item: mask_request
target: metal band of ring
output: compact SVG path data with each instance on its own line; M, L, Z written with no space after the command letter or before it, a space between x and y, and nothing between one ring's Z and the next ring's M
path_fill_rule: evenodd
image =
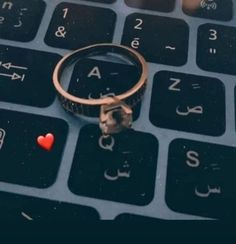
M124 102L132 108L141 101L143 95L145 91L147 80L147 74L148 74L146 61L139 53L132 49L128 47L120 45L112 44L97 44L82 48L77 50L69 54L62 58L56 66L53 75L53 83L58 94L59 99L63 107L68 111L73 113L77 115L82 115L90 117L99 117L100 110L100 106L109 104L113 102L112 98L107 97L96 99L86 99L77 97L70 94L64 90L62 86L60 81L61 75L66 67L74 62L86 57L87 58L92 56L105 54L109 52L114 53L125 56L132 62L136 65L141 72L140 78L138 82L131 89L120 95L117 95L116 98Z

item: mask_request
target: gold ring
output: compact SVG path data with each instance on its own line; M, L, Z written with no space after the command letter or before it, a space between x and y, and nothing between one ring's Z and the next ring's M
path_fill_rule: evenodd
M118 107L122 107L122 116L127 113L130 114L130 108L132 114L132 109L140 102L144 94L146 86L148 73L147 68L147 64L144 58L139 53L132 49L128 47L120 45L112 44L106 44L97 44L82 48L75 51L67 55L60 60L56 66L53 75L53 83L58 95L58 97L64 109L76 115L81 115L89 117L100 117L100 125L106 118L109 113L105 113L112 107L116 110ZM60 79L63 72L66 67L72 63L86 57L86 58L97 55L102 55L109 52L125 56L137 66L140 71L140 77L136 84L129 90L121 94L114 97L105 97L97 99L86 99L74 96L63 89ZM123 129L118 129L116 132L113 127L113 132L110 133L115 133ZM103 132L107 134L105 130L103 128Z

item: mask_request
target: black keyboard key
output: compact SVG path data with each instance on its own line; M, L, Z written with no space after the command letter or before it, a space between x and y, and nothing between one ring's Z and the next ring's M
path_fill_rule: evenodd
M0 45L0 101L16 103L33 106L42 107L46 107L50 105L54 100L55 96L55 90L52 83L52 74L55 66L61 57L59 55L55 54L32 50L7 46Z
M173 10L175 6L175 0L125 0L125 3L130 7L142 9L146 9L156 11L165 12L169 12L173 11Z
M233 4L232 0L193 0L183 0L183 10L186 14L191 16L209 19L213 19L223 21L228 21L232 19L233 15Z
M92 44L108 42L112 42L113 35L116 19L116 14L111 10L107 9L81 5L66 3L60 3L56 8L54 13L45 38L45 42L50 46L62 48L67 49L77 49Z
M169 207L178 212L216 218L230 218L235 219L236 214L235 203L236 205L235 173L236 167L235 163L236 155L236 148L198 142L180 139L171 142L169 154L167 180L166 195L166 200Z
M140 76L139 72L136 66L132 65L110 62L100 60L90 59L83 59L76 63L70 82L68 91L72 95L86 99L96 99L108 96L115 96L120 95L124 93L134 87L138 80ZM141 102L133 109L133 118L137 119L139 115ZM100 111L98 109L98 113L95 117L99 117Z
M0 181L17 184L41 188L46 188L53 184L56 179L57 173L61 162L61 158L67 135L68 125L63 121L58 119L47 117L4 110L0 110L0 134L4 134L1 138L0 155Z
M82 129L77 145L69 181L69 187L72 192L78 195L127 203L138 205L147 205L152 199L154 194L157 159L158 143L155 137L149 134L128 130L122 133L114 135L113 137L102 137L100 129L94 125L88 125Z
M15 0L0 0L0 38L12 40L25 42L30 41L34 38L38 30L46 5L44 1L40 0L21 0L23 1Z
M147 61L157 63L179 66L183 65L187 62L189 31L188 25L182 20L164 17L148 15L139 14L135 13L127 17L123 34L122 43L124 45L129 46L143 54Z
M153 124L159 127L183 131L204 134L214 136L219 136L223 134L225 130L225 90L222 82L215 78L206 77L187 74L164 71L160 71L154 78L154 81L150 111L150 119Z
M58 224L64 224L66 220L68 224L74 224L89 221L99 220L99 215L94 209L84 206L66 203L59 201L55 201L44 199L37 198L11 193L0 192L0 215L1 223L7 223L5 222L15 221L12 223L22 223L26 222L31 221L35 223L48 222L52 222L57 225Z
M236 28L226 26L210 24L205 24L200 26L198 32L197 58L197 63L200 68L204 70L222 73L236 75L236 59L235 55L236 51Z
M190 237L194 237L194 242L201 243L202 238L211 237L211 240L219 240L219 238L231 237L235 237L234 218L230 221L221 221L214 219L201 219L196 220L191 219L182 221L177 219L176 220L170 219L162 219L154 218L154 216L143 216L131 214L122 214L117 216L115 220L124 227L123 231L128 234L132 233L134 234L141 233L141 237L145 232L145 237L154 235L159 241L162 236L164 242L170 243L166 240L171 240L171 242L176 242L176 238L183 237L183 238Z

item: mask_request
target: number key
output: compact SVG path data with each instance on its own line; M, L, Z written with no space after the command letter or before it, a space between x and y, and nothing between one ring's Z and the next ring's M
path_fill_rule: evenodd
M198 32L197 58L197 62L198 66L204 70L222 73L236 75L236 60L235 56L236 50L236 28L226 26L210 24L205 24L200 26Z
M113 37L114 27L116 20L116 14L112 11L108 9L80 5L67 3L60 3L56 8L51 21L45 38L45 42L50 46L62 48L67 49L75 49L92 44L107 42L111 42Z
M132 14L127 17L123 34L122 43L124 45L129 46L143 54L148 61L153 62L177 66L180 66L185 64L187 60L188 47L189 31L188 25L182 20L164 17L140 14Z

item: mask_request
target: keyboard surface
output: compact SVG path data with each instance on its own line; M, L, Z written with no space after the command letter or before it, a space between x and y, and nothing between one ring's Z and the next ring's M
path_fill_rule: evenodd
M4 218L31 221L71 219L76 222L80 220L113 219L128 215L163 220L180 220L233 219L235 215L236 193L235 186L236 133L235 129L236 81L236 0L59 0L0 0L0 204L1 208L0 215ZM143 100L135 112L135 119L132 129L114 136L113 141L106 141L102 136L98 126L73 116L63 110L57 98L52 82L52 74L55 66L62 56L76 49L92 44L110 42L128 46L140 52L148 62L149 73L147 89ZM73 74L69 88L71 94L90 97L88 90L78 93L77 79L82 80L82 87L91 88L96 80L89 80L86 74L95 67L99 67L106 80L110 78L107 69L123 73L115 79L116 83L129 79L129 83L121 82L120 86L108 85L111 90L120 93L132 86L137 75L132 67L88 59L80 67L80 76ZM107 92L97 85L94 93L96 98Z

